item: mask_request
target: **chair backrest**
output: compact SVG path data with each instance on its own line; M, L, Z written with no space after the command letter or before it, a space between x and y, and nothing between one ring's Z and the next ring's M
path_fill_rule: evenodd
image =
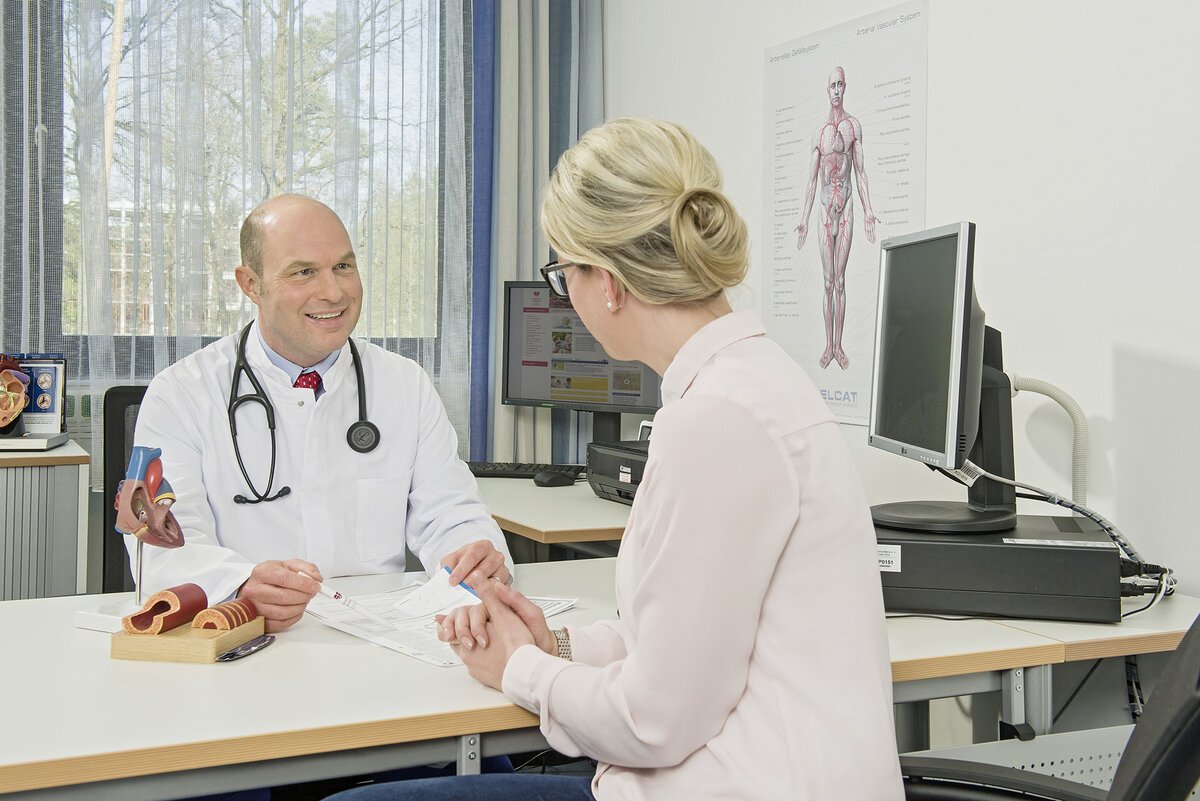
M1115 772L1108 801L1175 801L1186 798L1200 779L1200 617L1192 625L1178 648L1169 660L1153 691L1144 713L1139 719Z
M126 549L121 537L115 533L116 512L114 503L117 487L124 476L132 446L138 410L146 390L146 386L114 386L105 392L103 404L103 487L104 529L102 533L103 553L102 591L107 592L131 591L134 587Z

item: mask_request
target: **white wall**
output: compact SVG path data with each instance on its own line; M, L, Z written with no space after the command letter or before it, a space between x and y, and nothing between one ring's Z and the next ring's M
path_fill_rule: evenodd
M1200 273L1195 231L1200 230L1200 87L1200 50L1193 41L1200 26L1200 4L1190 0L1083 2L929 0L928 225L967 219L977 222L977 293L992 325L1003 331L1007 369L1058 384L1079 402L1089 417L1092 441L1089 505L1116 522L1147 559L1175 567L1184 592L1200 595L1200 539L1191 501L1200 495L1200 355L1196 354ZM892 5L868 0L817 3L810 0L608 0L605 12L606 116L647 115L680 121L712 150L725 172L726 186L757 240L762 230L763 52L768 47ZM1018 479L1070 495L1070 426L1065 414L1049 400L1026 393L1013 399ZM845 428L873 502L919 497L962 498L956 486L911 462L865 447L865 427ZM760 306L761 247L756 245L748 292L736 299L740 306ZM1025 513L1049 513L1049 506L1022 502ZM855 109L852 85L845 104Z

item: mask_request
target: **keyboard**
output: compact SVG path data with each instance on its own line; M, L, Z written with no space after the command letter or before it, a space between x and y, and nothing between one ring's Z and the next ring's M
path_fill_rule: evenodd
M490 478L494 477L531 479L540 472L547 471L553 471L567 475L574 479L578 479L585 470L585 465L524 463L506 462L479 462L471 461L466 463L474 476L480 478Z

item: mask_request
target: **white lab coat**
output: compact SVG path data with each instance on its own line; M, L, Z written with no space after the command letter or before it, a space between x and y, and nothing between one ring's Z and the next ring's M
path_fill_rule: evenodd
M358 419L358 389L348 344L323 379L325 392L315 402L312 390L293 388L285 372L269 361L256 330L247 336L246 359L275 408L277 456L271 494L288 485L291 494L269 503L236 504L234 495L252 497L235 458L227 410L239 335L228 336L171 366L152 380L139 411L134 444L161 448L164 474L178 497L173 509L187 543L174 551L145 545L142 564L144 595L189 581L202 586L212 604L231 597L260 561L301 557L316 564L325 577L404 571L406 543L431 574L443 556L469 542L489 538L513 566L502 535L482 501L475 480L457 454L457 438L430 379L416 362L358 339L367 396L367 418L380 429L380 446L364 455L350 449L346 429ZM248 402L238 410L238 443L245 467L259 492L265 492L270 465L270 437L260 405ZM244 372L237 387L240 395L254 392ZM137 540L124 538L131 553Z

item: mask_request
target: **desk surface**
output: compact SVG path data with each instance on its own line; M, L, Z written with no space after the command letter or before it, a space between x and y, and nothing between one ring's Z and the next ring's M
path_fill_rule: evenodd
M10 642L0 666L0 686L5 688L4 726L0 727L0 793L284 759L481 733L536 728L537 719L471 679L463 668L436 668L305 619L260 654L228 664L197 665L110 660L108 635L73 628L73 612L100 604L99 595L0 602L0 627ZM1039 621L947 620L893 617L887 623L895 681L906 682L1093 658L1097 642L1111 655L1163 650L1177 643L1200 610L1200 599L1176 595L1148 614L1120 624L1068 624ZM613 615L614 559L594 559L517 566L519 586L534 594L580 598L577 606L553 622L582 624ZM350 594L383 591L404 581L396 575L332 580Z
M1095 624L1072 622L1036 620L1013 620L997 621L1003 625L1060 642L1064 648L1064 661L1070 662L1136 654L1155 653L1175 650L1191 625L1200 614L1200 598L1176 595L1165 599L1152 609L1134 615L1117 624ZM1122 610L1126 613L1144 606L1148 601L1147 597L1124 599Z
M0 451L0 467L52 466L57 465L86 465L90 463L90 454L71 439L59 446L46 451Z
M437 668L331 629L308 616L259 654L232 663L204 665L110 660L108 635L73 628L74 611L99 605L99 595L0 603L0 627L10 644L0 666L0 687L5 688L4 725L0 727L0 793L448 737L474 733L537 727L536 718L470 678L463 668ZM580 598L575 608L553 619L557 623L586 623L612 614L613 559L518 566L520 586L538 594ZM401 578L393 575L334 580L330 583L352 593L375 592L401 585Z
M890 618L887 624L893 681L900 682L1003 670L1063 662L1065 652L1063 644L1034 633L999 625L995 621L982 619L947 620L915 617L911 618Z
M1088 660L1107 657L1173 651L1200 614L1200 598L1177 595L1163 600L1157 607L1114 624L1012 619L977 619L947 620L917 617L889 617L888 630L894 681L898 682L1028 666ZM1145 598L1125 599L1123 606L1125 613L1137 609L1147 603Z
M495 519L503 530L545 544L621 540L630 510L629 506L597 497L584 480L567 487L538 487L530 479L496 478L477 479L480 490Z

